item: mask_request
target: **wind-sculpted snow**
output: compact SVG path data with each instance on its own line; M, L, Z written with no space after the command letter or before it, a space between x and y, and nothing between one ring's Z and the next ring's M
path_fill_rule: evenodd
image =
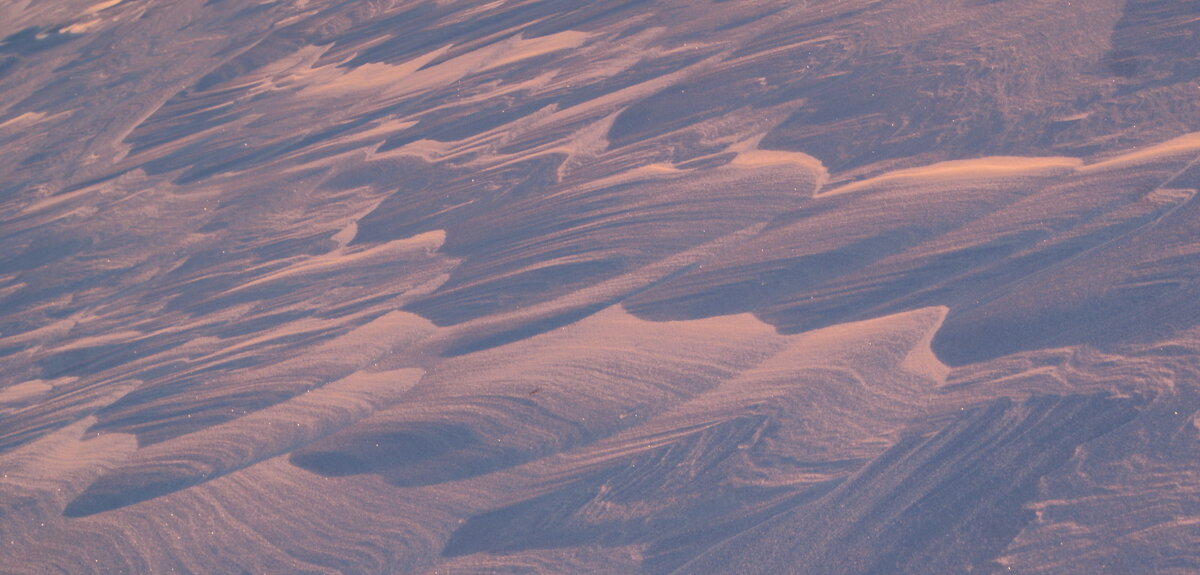
M1200 572L1200 207L1199 8L1191 2L838 0L834 1L458 1L0 0L0 509L0 573L462 573L1179 574Z

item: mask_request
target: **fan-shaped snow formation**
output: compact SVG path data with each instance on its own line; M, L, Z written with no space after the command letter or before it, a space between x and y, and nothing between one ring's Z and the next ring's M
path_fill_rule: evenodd
M0 0L0 498L0 573L566 573L1063 574L1200 572L1200 203L1199 6L1158 0L1098 1L737 0L443 1Z

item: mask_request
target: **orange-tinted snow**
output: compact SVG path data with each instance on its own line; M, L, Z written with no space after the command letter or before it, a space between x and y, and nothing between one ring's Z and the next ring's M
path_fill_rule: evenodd
M0 573L445 573L1182 574L1200 571L1200 109L1200 5L1166 0L1012 0L448 1L0 0L0 558Z

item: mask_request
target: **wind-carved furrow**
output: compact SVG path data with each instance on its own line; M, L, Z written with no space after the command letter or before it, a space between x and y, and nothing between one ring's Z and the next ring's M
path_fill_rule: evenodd
M499 553L597 543L607 546L650 544L646 566L657 573L688 555L788 507L827 491L836 482L830 481L804 489L765 485L726 486L726 478L735 471L729 467L739 460L730 458L763 431L764 419L749 416L709 425L674 438L666 446L635 453L589 466L589 470L556 487L551 493L474 516L459 528L450 539L442 554L452 557L480 552Z
M660 414L644 409L635 413L643 423L551 459L532 465L550 475L541 495L475 516L454 533L442 554L454 557L475 553L508 553L597 542L607 546L649 545L644 566L652 572L668 572L709 547L786 510L818 498L892 443L899 432L919 418L946 373L928 351L928 344L946 310L931 309L793 336L776 336L784 343L768 356Z
M1078 279L1083 269L1100 269L1091 263L1109 253L1129 254L1131 245L1152 245L1156 234L1181 234L1170 229L1187 220L1193 194L1162 187L1186 176L1197 153L1194 133L1145 150L1090 164L1067 158L984 158L903 170L822 192L803 208L776 221L764 233L709 264L635 296L626 304L634 314L653 319L674 319L749 311L789 333L931 305L946 305L952 308L948 330L934 344L942 357L957 365L1042 346L1085 343L1101 344L1130 328L1062 331L1051 324L1076 325L1113 320L1097 311L1126 296L1130 311L1162 301L1163 293L1190 293L1190 280L1176 272L1163 271L1185 283L1100 297L1074 298L1082 304L1066 323L1045 313L1013 313L1032 305L1052 306L1065 269ZM991 308L1002 323L980 323ZM1147 265L1157 257L1147 254L1132 256ZM1186 253L1183 238L1167 241Z
M223 378L213 377L200 391L190 388L198 384L157 387L145 384L98 413L99 419L94 431L136 433L142 445L154 444L229 421L311 391L367 368L426 335L433 328L425 320L403 312L392 312L355 329L344 335L308 349L298 356L252 369L242 368L234 376Z
M1004 398L963 414L933 436L904 439L818 501L782 513L685 565L675 573L709 573L741 568L752 574L781 572L845 574L920 573L960 573L999 567L990 562L1034 517L1024 506L1035 496L1041 478L1064 464L1079 446L1127 423L1138 413L1133 400L1092 396L1035 397L1019 403ZM959 544L966 539L975 542L970 547Z
M964 306L960 315L951 318L935 345L940 355L957 364L1032 348L1084 344L1105 348L1121 343L1143 343L1169 337L1190 325L1189 321L1179 321L1180 314L1190 316L1197 288L1194 261L1196 196L1193 190L1176 190L1162 187L1185 175L1200 150L1200 137L1192 134L1141 152L1090 167L1097 178L1116 179L1120 173L1126 190L1141 191L1136 204L1114 211L1109 229L1091 233L1086 243L1078 241L1071 258L1058 261L1054 267L1015 282L1003 293L979 306ZM1062 295L1072 293L1070 302Z
M497 217L484 206L460 209L423 224L448 230L447 254L465 259L438 291L408 306L442 326L538 304L546 299L627 274L658 260L712 241L804 204L824 176L818 163L797 155L797 161L763 166L737 162L711 169L681 170L670 167L634 171L598 186L561 184L553 180L534 187L539 193L506 192L506 216ZM381 229L403 223L412 208L406 194L396 194L360 223L364 237L378 237ZM400 228L401 235L412 230Z
M396 485L414 485L438 483L487 474L580 446L629 428L759 361L783 343L772 329L748 317L734 317L695 322L651 324L632 317L617 308L611 308L569 326L508 345L440 361L405 404L379 413L352 428L293 453L291 462L324 475L376 473Z
M1196 573L1200 302L1200 135L1195 2L783 0L667 1L230 2L221 0L52 2L0 1L0 557L0 573L966 573Z
M226 423L212 426L201 431L139 449L134 455L103 475L66 506L63 514L67 517L82 517L111 510L176 492L289 452L353 424L375 411L398 401L421 377L421 370L410 369L390 372L356 373L303 394L295 398Z

